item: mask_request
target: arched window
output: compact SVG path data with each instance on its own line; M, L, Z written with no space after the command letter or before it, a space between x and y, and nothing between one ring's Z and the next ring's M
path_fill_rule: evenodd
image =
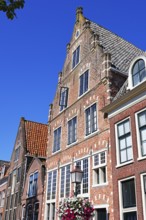
M141 82L146 79L146 70L145 61L142 59L138 59L134 64L132 68L132 82L133 86L135 86Z

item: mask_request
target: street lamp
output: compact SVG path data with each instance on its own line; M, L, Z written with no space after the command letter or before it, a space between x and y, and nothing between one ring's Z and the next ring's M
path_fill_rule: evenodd
M79 185L82 181L83 176L83 172L78 164L77 164L74 169L70 172L71 174L71 179L72 183L73 183L77 184L75 186L75 190L74 195L77 196L78 194L78 187Z

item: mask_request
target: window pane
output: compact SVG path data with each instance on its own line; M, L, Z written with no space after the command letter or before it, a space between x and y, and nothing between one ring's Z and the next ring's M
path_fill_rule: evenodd
M136 212L126 212L128 213L124 213L124 220L137 220L137 217Z
M123 208L134 207L136 206L135 192L135 188L134 179L132 179L122 182L122 187L123 203Z

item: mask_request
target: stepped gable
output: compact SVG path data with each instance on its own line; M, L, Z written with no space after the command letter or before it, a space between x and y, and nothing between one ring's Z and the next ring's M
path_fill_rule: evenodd
M48 125L40 123L29 121L25 120L25 125L26 141L27 153L32 156L42 157L46 157L47 144L48 126Z
M128 72L129 66L132 60L137 56L145 54L146 53L142 50L133 45L117 35L97 24L91 21L90 22L90 27L93 32L99 36L99 44L102 46L105 53L110 53L111 55L112 65L121 72L126 74L127 76L128 74Z

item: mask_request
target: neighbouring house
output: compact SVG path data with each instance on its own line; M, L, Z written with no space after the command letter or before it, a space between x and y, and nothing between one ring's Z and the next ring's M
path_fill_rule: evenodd
M42 200L40 193L43 191L36 189L43 187L44 181L43 182L44 174L44 164L46 157L47 137L48 129L48 125L40 123L27 120L21 118L12 154L10 162L9 175L7 188L6 193L5 220L17 220L22 219L22 215L26 217L26 213L24 213L24 205L28 211L27 205L31 204L32 200L28 199L29 191L26 187L31 184L32 179L32 185L28 187L32 187L35 193L30 196L34 198L38 192L39 194L35 201L39 202L39 208L36 202L36 206L33 206L34 211L30 218L28 217L27 219L33 219L37 220L41 209L41 205L40 201ZM37 210L37 214L34 219L34 212L36 215L36 208ZM26 194L24 196L24 190Z
M110 122L110 135L111 141L112 163L113 173L112 171L114 189L113 187L114 211L114 218L122 220L135 220L137 219L142 220L146 220L146 54L142 55L134 58L129 65L128 78L114 99L112 103L104 108L103 112L107 114Z
M78 196L89 198L93 205L95 210L95 220L113 220L118 202L114 208L113 197L115 193L113 186L112 157L112 146L110 140L110 132L109 121L101 110L107 105L111 103L113 99L127 79L129 66L132 60L137 56L144 55L144 52L110 31L84 17L82 8L78 8L76 12L76 20L71 40L68 44L64 66L58 77L58 84L54 100L50 106L48 132L48 141L46 167L47 173L46 178L45 191L42 209L42 220L57 220L58 218L56 211L59 205L59 200L73 195L74 190L74 186L71 182L70 173L77 163L83 171L83 178L78 190Z
M0 160L0 220L2 220L2 218L4 215L4 207L5 203L6 191L8 179L8 171L10 163L11 162L7 161Z

